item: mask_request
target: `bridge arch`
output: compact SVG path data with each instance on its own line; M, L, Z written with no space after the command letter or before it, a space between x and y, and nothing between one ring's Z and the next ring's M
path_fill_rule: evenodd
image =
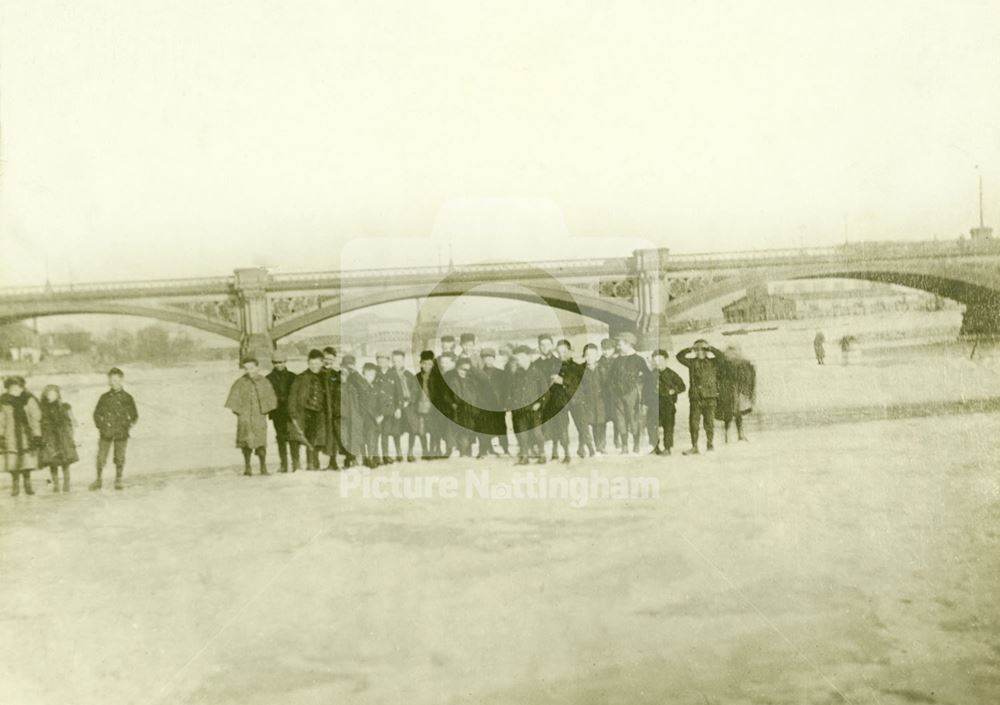
M539 303L539 299L544 303L555 308L572 312L579 311L582 315L613 326L634 326L638 316L638 308L629 302L601 298L586 291L541 285L536 282L530 283L530 288L520 288L517 281L502 284L488 283L474 285L459 282L434 285L419 285L366 292L341 298L319 308L280 322L271 328L271 338L276 341L319 322L354 311L392 302L431 297L456 297L465 295Z
M239 342L241 338L241 331L237 326L228 324L194 313L181 310L140 304L120 303L106 303L98 301L63 302L52 302L41 301L19 304L14 308L0 307L0 321L10 322L39 317L46 317L59 315L92 314L121 315L148 318L188 326L232 340Z
M875 262L832 263L799 267L779 267L762 270L753 270L728 278L686 295L671 300L664 309L668 320L678 319L691 310L721 298L734 295L753 287L771 282L800 279L833 278L858 279L900 285L925 291L966 304L1000 303L1000 278L994 270L961 265L936 264L932 266L926 263L910 265L890 264Z

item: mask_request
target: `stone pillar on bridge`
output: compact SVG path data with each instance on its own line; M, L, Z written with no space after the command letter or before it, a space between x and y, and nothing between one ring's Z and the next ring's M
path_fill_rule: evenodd
M240 324L242 332L241 347L241 356L251 354L257 356L262 366L269 366L270 357L274 349L274 344L269 332L270 326L270 313L266 292L271 277L265 268L244 268L235 270L235 288L240 314Z
M451 301L446 298L426 298L416 300L417 310L417 317L415 323L415 331L421 350L428 349L434 349L436 336L441 320Z
M664 312L669 299L669 282L663 269L669 252L667 248L636 250L634 254L637 276L637 301L639 312L636 328L640 350L651 350L659 348L670 349L671 345L668 324Z

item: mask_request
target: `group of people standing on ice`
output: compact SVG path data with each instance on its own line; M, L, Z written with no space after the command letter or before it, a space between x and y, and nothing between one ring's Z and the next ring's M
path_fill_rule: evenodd
M0 398L0 467L12 476L12 496L18 496L22 489L28 495L33 495L32 472L49 469L53 492L70 492L70 467L79 460L75 435L76 422L71 405L63 400L60 388L55 385L45 386L39 399L30 392L25 377L11 376L4 379L4 392ZM116 473L114 489L123 490L123 478L129 431L139 419L134 398L123 388L124 374L119 368L112 368L108 374L109 390L101 396L94 410L93 419L99 434L95 480L88 486L92 490L101 490L103 470L112 451Z
M272 354L273 369L265 376L257 359L249 355L240 361L245 373L232 385L226 405L237 417L236 444L243 454L245 475L253 475L253 460L256 456L261 474L268 474L266 454L268 419L277 437L281 473L302 468L302 449L307 470L336 469L362 464L371 468L404 460L433 459L511 454L510 431L516 439L517 462L570 461L570 422L576 427L578 458L606 454L609 426L617 452L637 455L645 434L654 455L672 453L677 397L686 391L689 396L691 448L684 454L699 454L699 439L703 428L708 452L714 449L715 420L722 420L727 442L734 423L739 440L747 440L742 417L753 407L756 391L756 368L732 346L724 352L701 340L677 353L676 360L688 369L688 384L668 365L669 353L656 349L648 360L635 350L636 338L631 332L584 347L578 360L569 341L542 334L535 349L522 345L480 349L475 335L467 332L458 339L443 335L439 351L423 350L416 371L407 368L405 351L376 354L376 361L358 366L354 355L340 355L333 347L308 352L307 369L298 374L287 369L287 358L279 351Z

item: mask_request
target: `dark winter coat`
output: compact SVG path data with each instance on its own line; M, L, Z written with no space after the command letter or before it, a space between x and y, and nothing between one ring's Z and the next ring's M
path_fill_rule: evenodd
M608 383L613 398L622 398L636 391L641 391L645 379L649 369L644 359L636 353L615 357L611 362Z
M100 397L93 414L95 424L99 430L101 438L108 440L129 438L130 429L138 422L138 413L134 399L129 393L123 390L109 390Z
M483 414L482 422L483 432L492 435L506 435L505 409L509 392L508 388L510 376L506 370L491 366L485 366L482 371L485 387L490 396L486 403L490 405L488 411Z
M725 360L724 354L716 348L709 347L705 358L699 358L695 356L694 349L689 347L677 353L676 358L678 362L689 368L689 398L694 401L704 399L717 398L719 394L719 380Z
M467 430L480 430L480 407L482 403L483 386L482 379L471 370L464 377L456 370L451 370L443 376L453 392L452 413L448 416L457 424Z
M515 433L525 431L537 425L541 418L541 410L535 410L531 408L534 403L539 402L544 403L544 395L548 387L548 380L537 367L532 366L527 369L516 367L510 377L510 394L509 403L512 410L512 420Z
M593 368L583 365L580 370L581 374L570 406L575 422L581 426L602 424L608 420L607 389L607 378L608 370L607 366L599 363Z
M420 386L415 375L408 370L397 371L394 367L388 374L397 378L398 382L398 403L401 410L401 417L397 426L397 433L410 432L415 432L419 429L419 425L417 409L421 394Z
M286 368L281 370L274 368L266 376L274 391L277 403L276 408L269 414L276 427L281 428L283 434L288 422L288 402L291 389L297 375Z
M39 461L40 467L59 466L68 466L79 461L79 457L74 435L75 421L70 404L59 401L53 402L43 399L40 405L42 413L41 417L42 445Z
M751 412L755 400L756 374L755 367L747 360L740 358L727 358L721 370L719 402L716 408L716 415L718 419L725 421L732 419L737 413L746 414Z
M384 372L378 370L374 383L377 399L377 407L380 415L384 417L381 426L382 432L391 435L395 435L401 427L401 418L396 420L395 415L396 410L401 411L402 382L397 374L390 369Z
M364 378L362 374L354 370L344 369L341 376L341 406L342 412L340 425L341 439L347 453L355 456L362 455L365 445L370 439L366 434L370 433L374 418L378 410L378 399L376 390Z
M296 377L290 389L288 401L288 411L289 419L288 436L290 440L307 443L316 449L325 448L329 439L327 378L323 372L315 373L308 369ZM311 434L306 438L307 430L306 416L310 413L314 415Z

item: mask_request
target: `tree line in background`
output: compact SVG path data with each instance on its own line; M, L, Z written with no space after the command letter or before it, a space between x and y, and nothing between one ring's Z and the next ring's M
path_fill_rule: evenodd
M153 323L134 332L123 328L115 328L100 336L76 326L68 325L51 332L37 333L25 323L0 326L0 351L5 359L32 359L36 361L69 356L91 356L98 361L112 363L140 362L163 363L187 360L206 359L229 355L232 351L206 348L184 331L171 333L166 327Z

